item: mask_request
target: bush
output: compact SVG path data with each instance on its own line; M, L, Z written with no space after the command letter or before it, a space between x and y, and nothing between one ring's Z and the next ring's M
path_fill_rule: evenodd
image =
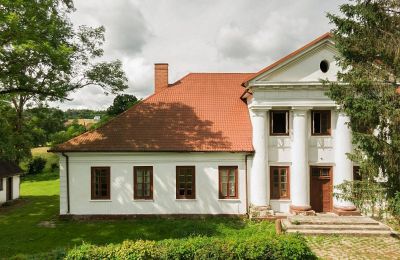
M125 241L120 244L111 244L104 246L97 246L89 244L84 244L71 250L67 254L66 259L169 259L316 259L316 257L307 245L303 237L296 235L271 235L262 232L248 237L226 238L194 237L183 239L170 239L159 241L145 241L141 240L135 241Z
M59 164L57 163L52 163L50 169L51 167L51 171L54 172L59 168Z
M390 204L391 206L391 210L393 217L398 221L396 222L400 223L400 192L397 192Z
M27 174L28 174L32 175L37 174L43 171L45 167L46 163L46 159L45 159L41 157L35 157L28 163L28 167Z

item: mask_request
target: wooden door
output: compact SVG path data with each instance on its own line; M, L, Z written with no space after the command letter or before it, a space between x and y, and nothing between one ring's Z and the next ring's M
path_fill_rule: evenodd
M328 212L332 211L332 167L321 167L311 167L311 175L310 196L311 194L310 200L311 206L314 211L319 212Z
M6 199L7 201L12 200L13 196L12 197L13 191L13 179L14 178L10 177L8 179L7 177L6 186Z

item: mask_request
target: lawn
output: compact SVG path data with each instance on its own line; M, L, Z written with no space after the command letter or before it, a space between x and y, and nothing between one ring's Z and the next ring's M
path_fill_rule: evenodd
M274 225L270 223L253 223L246 220L222 218L199 219L195 220L185 219L150 219L103 221L82 221L58 220L59 204L59 185L58 172L51 172L49 165L57 160L55 155L44 155L49 161L43 174L33 177L25 177L21 184L21 198L19 202L8 207L0 209L0 258L7 258L18 255L22 257L60 249L67 249L82 244L83 241L98 245L121 242L127 239L134 240L138 239L159 240L170 238L181 238L199 235L218 237L247 236L255 232L274 233ZM34 151L35 156L43 154L47 148L41 148Z

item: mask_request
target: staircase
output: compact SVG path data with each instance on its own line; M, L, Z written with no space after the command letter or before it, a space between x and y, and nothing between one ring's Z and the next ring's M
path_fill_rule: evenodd
M330 235L334 234L341 235L368 236L384 236L397 235L396 232L392 231L389 227L368 217L360 216L344 216L328 215L306 216L301 216L297 215L295 216L291 216L286 219L282 220L282 228L288 233L296 233L296 232L307 235Z

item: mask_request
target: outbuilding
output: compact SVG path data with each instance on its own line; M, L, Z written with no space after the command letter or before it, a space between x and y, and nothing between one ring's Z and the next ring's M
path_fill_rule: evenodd
M7 161L0 161L0 205L6 202L19 198L20 188L20 175L22 171L18 165L14 163Z

